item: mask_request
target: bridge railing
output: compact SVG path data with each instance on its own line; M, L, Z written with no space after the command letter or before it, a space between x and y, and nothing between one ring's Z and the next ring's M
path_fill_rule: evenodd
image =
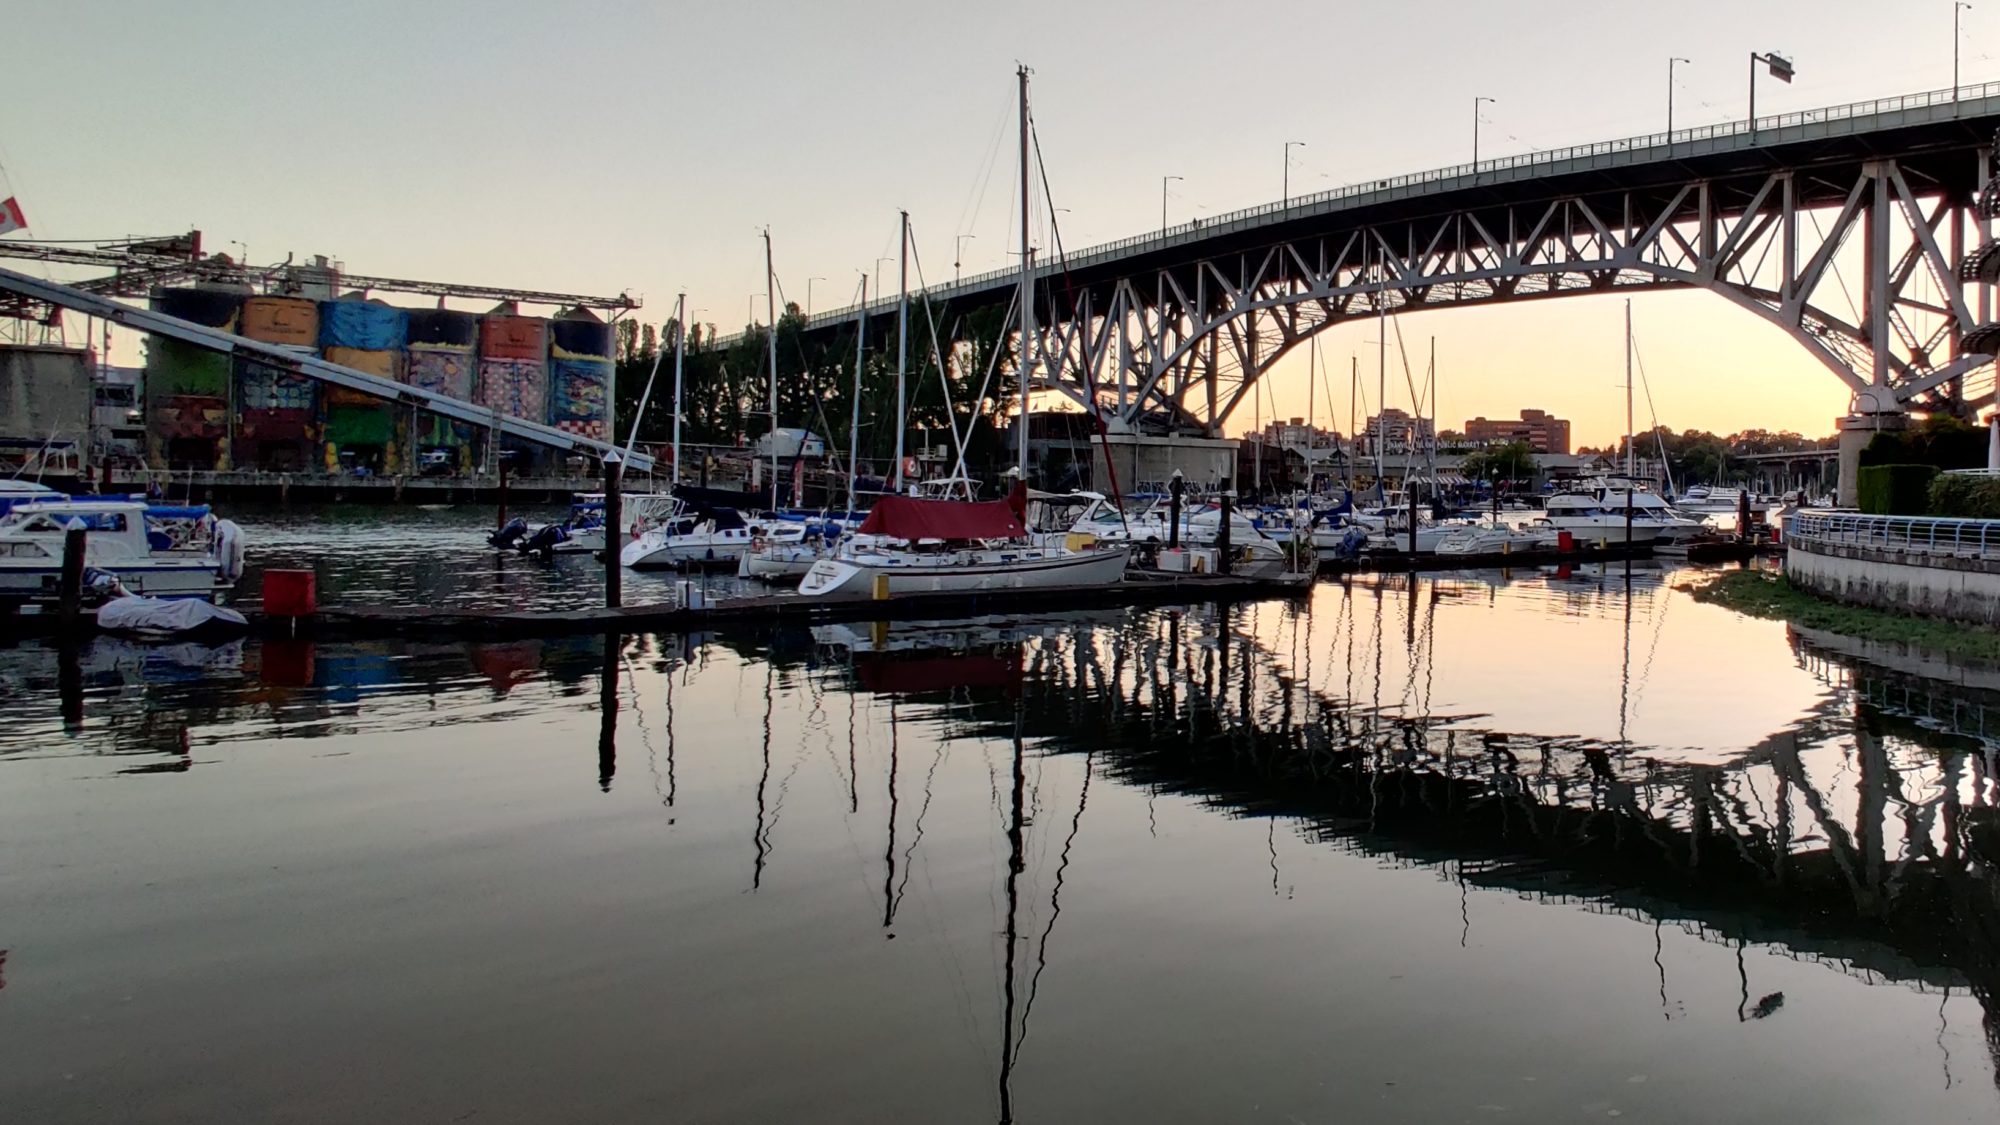
M2000 559L2000 520L1966 519L1875 515L1811 511L1799 511L1785 518L1785 539L1793 544L1810 543L1895 550L1960 558Z
M1083 248L1064 257L1069 267L1083 266L1149 244L1164 247L1177 239L1231 232L1263 221L1272 215L1303 212L1328 204L1384 192L1425 187L1451 180L1597 157L1778 132L1799 127L2000 98L2000 81L1952 89L1948 88L1780 114L1749 121L1732 121L1548 150L1540 150L1351 184L1278 202L1267 203ZM1019 270L1011 267L979 273L931 290L942 295L986 287L1015 278ZM816 327L854 318L856 310L850 307L813 315L809 322ZM886 312L896 307L895 297L869 301L869 312Z

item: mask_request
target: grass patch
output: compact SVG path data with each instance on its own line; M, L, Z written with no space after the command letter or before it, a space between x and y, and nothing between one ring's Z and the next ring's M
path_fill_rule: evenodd
M1950 657L2000 664L2000 632L1977 626L1831 602L1792 585L1781 573L1752 570L1723 571L1706 582L1680 585L1697 601L1719 605L1754 617L1786 621L1804 627L1873 641L1903 644Z

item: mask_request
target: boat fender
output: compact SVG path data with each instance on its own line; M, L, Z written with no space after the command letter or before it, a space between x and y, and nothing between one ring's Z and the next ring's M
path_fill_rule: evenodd
M220 576L233 583L243 576L246 553L246 537L241 527L232 520L222 519L216 521L213 527L212 546Z

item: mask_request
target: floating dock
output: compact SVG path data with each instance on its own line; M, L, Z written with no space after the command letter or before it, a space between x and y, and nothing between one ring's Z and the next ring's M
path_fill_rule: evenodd
M583 634L703 631L720 627L969 617L1084 608L1239 601L1299 594L1311 588L1307 583L1288 584L1235 576L1150 574L1111 585L896 595L887 599L817 599L785 593L714 599L695 609L669 604L549 611L457 610L416 607L322 608L309 617L289 618L245 610L253 633L328 639L407 637L489 640ZM53 637L63 635L62 618L53 612L0 616L0 637ZM96 633L94 619L86 612L76 626L79 633Z

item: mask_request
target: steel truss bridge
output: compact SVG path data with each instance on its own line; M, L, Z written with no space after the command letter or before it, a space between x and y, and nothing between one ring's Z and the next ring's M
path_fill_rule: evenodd
M1974 408L1994 401L1989 365L2000 346L1993 295L2000 278L2000 244L1992 237L2000 196L1992 175L2000 82L1490 160L1307 195L1084 250L1039 270L1032 360L1034 385L1061 393L1119 429L1196 428L1215 434L1261 376L1292 350L1324 328L1374 316L1522 300L1689 287L1709 290L1779 326L1850 388L1863 412ZM1013 304L1017 274L998 270L929 291L930 300L964 310ZM863 313L851 307L813 315L807 332L830 340ZM886 341L897 303L886 298L866 306L872 337Z

